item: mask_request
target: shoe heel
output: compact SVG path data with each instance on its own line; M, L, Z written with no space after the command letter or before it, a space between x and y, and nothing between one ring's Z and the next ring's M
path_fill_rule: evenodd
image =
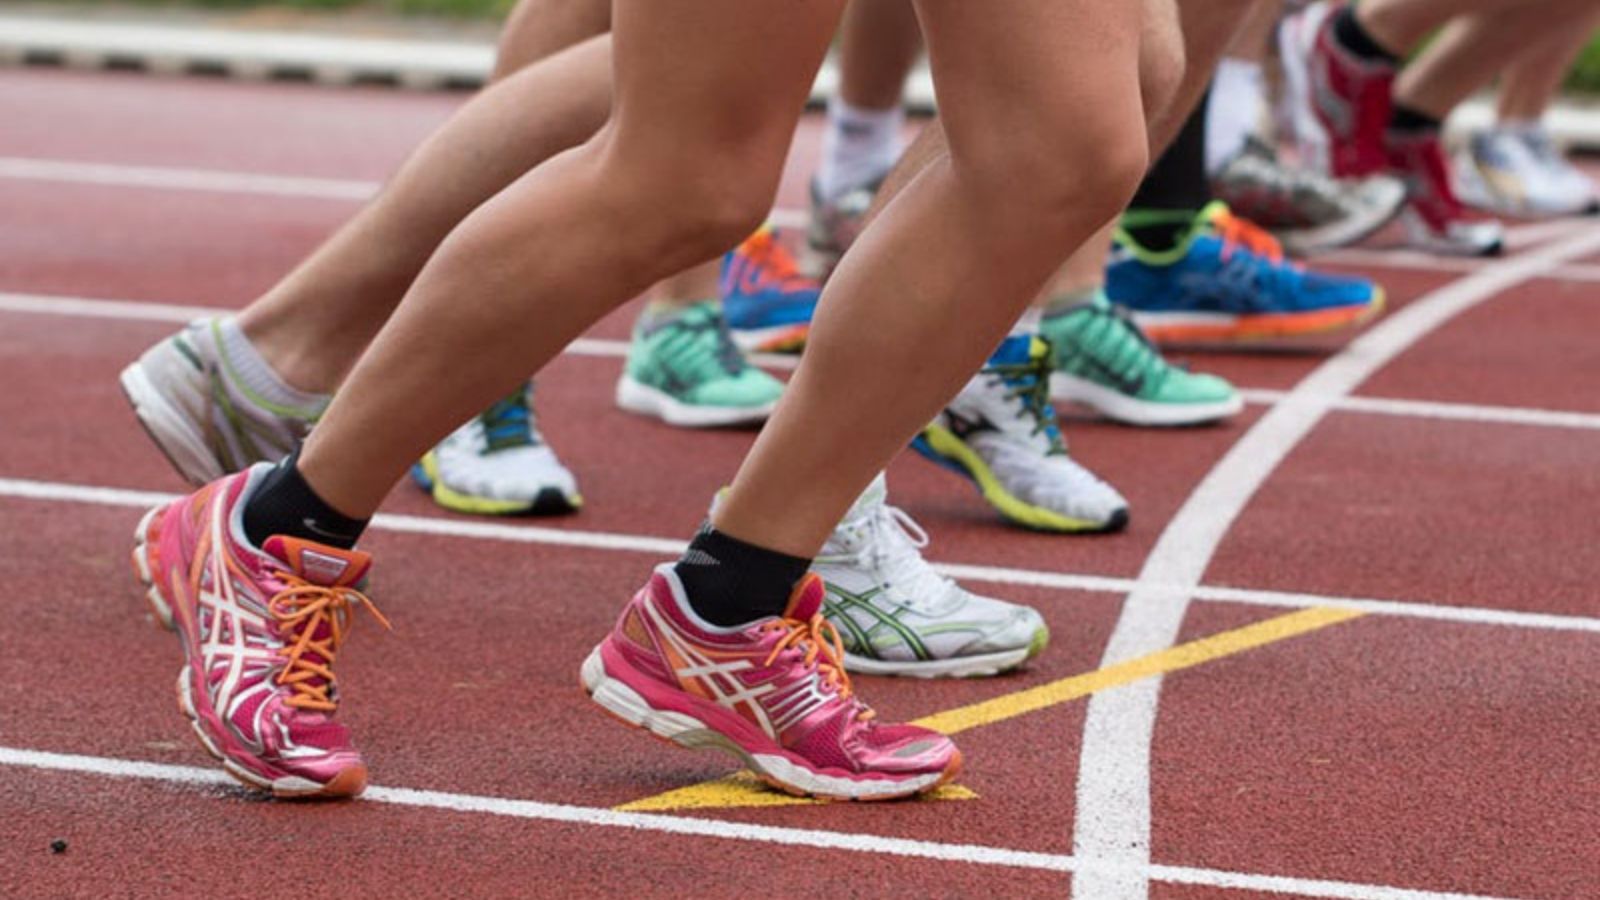
M704 745L703 741L695 742L692 737L708 732L706 725L697 719L680 713L655 709L644 697L620 680L607 674L600 647L596 647L585 661L580 672L582 685L593 701L607 712L627 725L645 730L657 737L693 750Z
M135 531L135 545L130 556L136 579L145 589L145 599L159 627L169 631L175 630L172 612L155 582L155 561L154 556L159 539L159 523L163 507L158 507L148 511L141 520Z

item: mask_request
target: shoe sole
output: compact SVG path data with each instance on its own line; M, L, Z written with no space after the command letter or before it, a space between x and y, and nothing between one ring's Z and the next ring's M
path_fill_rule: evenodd
M330 782L320 783L298 776L286 776L275 779L266 778L228 757L209 734L193 700L193 668L188 657L187 641L183 641L185 661L177 673L176 694L178 708L189 721L191 730L205 751L220 762L227 773L246 786L256 790L268 792L281 799L344 799L359 795L366 787L367 771L364 765L352 766L340 771ZM156 568L154 554L159 538L158 527L164 507L157 507L147 512L136 528L132 561L135 577L145 589L145 597L159 627L183 637L175 621L172 609L154 579Z
M991 677L1015 670L1040 654L1048 645L1049 633L1047 628L1040 628L1032 637L1027 646L1002 652L945 659L920 661L889 661L845 653L844 660L846 671L852 674L929 679L957 679Z
M412 466L410 473L413 481L427 493L436 504L447 510L469 515L510 516L553 516L571 514L581 509L583 502L581 495L569 495L557 487L542 488L532 501L510 501L476 497L453 490L438 480L436 466L430 455Z
M1104 521L1074 518L1025 503L1003 487L984 463L961 441L945 428L930 425L913 441L912 448L926 458L966 478L975 484L986 501L1009 522L1031 530L1055 533L1091 534L1116 532L1125 528L1130 518L1127 507L1118 508Z
M776 406L776 401L755 407L723 407L697 406L680 401L665 392L625 375L617 383L615 394L616 405L625 411L662 420L672 426L686 428L711 428L760 424L767 420Z
M745 353L772 353L789 354L800 353L806 344L809 334L809 323L803 323L761 328L739 329L730 329L731 336L736 346Z
M1225 400L1200 403L1160 403L1141 400L1083 378L1057 371L1050 376L1051 399L1070 401L1091 409L1112 420L1129 425L1165 427L1206 424L1237 415L1243 408L1243 399L1236 394Z
M898 799L932 791L956 778L962 761L958 750L944 771L900 780L857 781L816 773L782 755L750 752L693 716L679 711L657 709L624 682L608 674L600 647L596 647L581 666L580 677L582 688L597 705L625 724L645 731L658 738L687 749L717 749L731 754L771 787L792 795L832 800L875 801Z
M203 431L197 428L187 414L171 402L156 386L141 361L135 361L121 372L119 379L123 392L142 427L180 475L192 485L202 486L227 474L208 444Z
M1379 287L1371 302L1358 306L1339 307L1303 313L1238 316L1227 314L1166 313L1134 312L1135 321L1150 338L1159 343L1206 341L1263 340L1304 336L1358 326L1377 316L1386 305L1386 294Z

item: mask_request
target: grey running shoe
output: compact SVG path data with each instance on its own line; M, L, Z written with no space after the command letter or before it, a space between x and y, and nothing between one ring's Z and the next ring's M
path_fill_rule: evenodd
M1357 243L1389 223L1399 212L1407 195L1399 180L1383 175L1339 180L1308 169L1284 166L1272 148L1253 136L1213 180L1213 193L1238 215L1271 231L1293 255L1303 255Z
M808 244L823 266L824 272L830 272L840 258L862 231L865 219L886 174L867 184L851 190L833 200L824 200L819 192L817 180L813 179L810 188L810 223L808 229Z

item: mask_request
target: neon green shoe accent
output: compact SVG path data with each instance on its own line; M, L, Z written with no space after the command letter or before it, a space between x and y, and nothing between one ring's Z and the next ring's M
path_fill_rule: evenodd
M1167 266L1175 264L1187 256L1191 244L1198 235L1214 231L1217 216L1230 214L1226 203L1220 200L1213 200L1200 210L1166 210L1128 209L1120 218L1114 231L1114 240L1125 250L1144 263L1155 266ZM1188 225L1173 247L1166 250L1156 251L1143 247L1129 230L1162 225Z
M764 409L774 404L782 393L783 382L750 364L731 339L716 301L705 301L659 317L643 315L634 330L626 365L626 375L636 382L667 395L678 404L710 410Z
M984 498L1008 520L1034 530L1077 533L1101 531L1121 526L1122 522L1105 523L1069 517L1043 507L1024 502L1006 489L990 468L975 451L948 429L939 425L930 425L921 435L929 448L947 462L960 467L975 482Z
M1238 406L1238 394L1229 382L1213 375L1192 373L1168 363L1122 307L1115 306L1101 292L1091 301L1043 317L1040 328L1053 350L1052 367L1056 372L1095 383L1130 398L1150 403L1178 407L1201 405Z
M1041 627L1034 635L1029 645L1025 660L1030 660L1040 655L1047 647L1049 643L1050 635L1048 627Z
M534 508L535 504L527 501L502 500L478 497L456 491L448 487L441 478L436 451L430 450L419 463L428 482L430 495L437 504L448 510L464 514L505 516L524 514ZM575 511L583 506L582 495L571 495L563 499Z

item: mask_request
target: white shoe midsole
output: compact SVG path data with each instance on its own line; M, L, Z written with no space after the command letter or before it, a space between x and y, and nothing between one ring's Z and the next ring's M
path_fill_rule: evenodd
M776 402L754 407L727 407L699 406L685 403L660 390L645 384L625 374L618 381L615 398L618 406L627 411L659 418L671 425L682 427L711 427L758 423L766 420L776 406Z

